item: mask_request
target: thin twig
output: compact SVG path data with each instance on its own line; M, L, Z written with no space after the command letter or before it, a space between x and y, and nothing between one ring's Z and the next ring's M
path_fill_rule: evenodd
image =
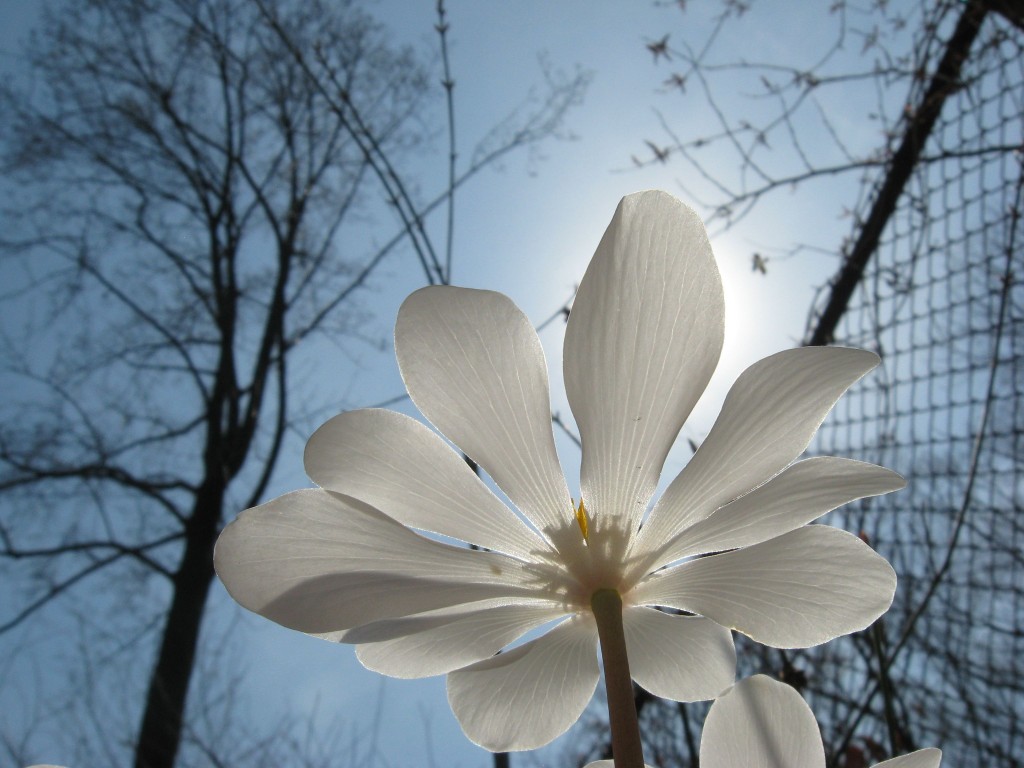
M442 276L442 284L451 284L454 231L454 194L456 187L456 139L454 101L453 97L454 83L451 73L447 40L448 24L443 0L437 0L438 23L435 27L439 35L444 77L442 83L445 90L447 113L449 148L447 204L447 226L445 251L445 266Z

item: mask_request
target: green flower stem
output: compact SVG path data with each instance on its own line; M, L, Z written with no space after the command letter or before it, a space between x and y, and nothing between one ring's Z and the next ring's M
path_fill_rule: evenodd
M592 594L591 605L597 624L603 662L612 740L612 750L615 768L644 768L644 760L628 660L623 626L621 597L615 589L601 589Z

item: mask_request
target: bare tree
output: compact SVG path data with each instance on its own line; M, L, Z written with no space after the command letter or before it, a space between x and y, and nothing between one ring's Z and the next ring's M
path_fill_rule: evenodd
M460 174L456 170L453 135L448 176L435 199L418 200L410 190L410 152L431 132L428 73L414 52L390 44L385 30L349 0L169 0L69 0L47 14L28 50L29 86L1 90L2 162L9 190L3 235L3 415L0 433L0 566L5 578L26 586L0 617L0 634L24 628L51 607L78 612L86 643L108 642L116 654L155 647L133 750L139 768L172 767L185 729L186 702L213 572L212 547L225 516L262 500L290 426L316 390L292 374L313 336L355 332L361 319L350 298L398 243L412 243L424 282L445 282L452 259L430 241L423 217L450 199L454 189L502 154L551 136L585 87L585 76L554 82L539 104L502 128ZM375 222L397 220L397 234L377 251L367 248ZM443 97L453 97L446 52ZM447 26L441 5L439 29L443 46Z

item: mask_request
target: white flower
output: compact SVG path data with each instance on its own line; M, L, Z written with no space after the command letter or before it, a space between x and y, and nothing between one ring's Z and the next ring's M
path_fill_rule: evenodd
M812 712L798 692L791 687L763 675L756 675L739 682L712 705L704 725L700 747L700 765L704 768L825 768L825 757L818 725ZM925 749L876 764L876 768L940 768L941 750Z
M704 768L825 768L826 762L818 725L811 710L795 689L763 675L756 675L739 682L714 702L705 721L700 742L700 765ZM874 768L940 768L941 750L928 748L878 763ZM613 760L602 760L587 764L586 768L614 768Z
M777 647L806 647L864 628L889 607L896 583L892 568L857 537L834 528L806 524L843 503L903 487L902 477L880 467L834 457L794 462L842 392L878 363L870 352L838 348L803 348L776 354L752 366L737 380L712 431L642 524L669 449L712 374L722 349L724 307L721 282L703 226L694 212L663 192L644 192L623 199L581 283L565 333L564 372L568 396L582 438L581 505L574 506L557 458L552 434L546 365L539 340L525 316L503 294L451 287L427 287L407 297L395 330L396 355L411 398L433 425L486 471L520 514L505 506L438 435L411 417L379 409L347 412L322 425L307 444L304 467L319 489L297 491L242 513L220 536L215 559L219 575L237 602L287 627L357 645L358 658L369 668L401 678L448 673L449 701L469 739L492 750L532 749L546 744L577 721L599 679L591 595L604 587L620 592L631 676L654 695L684 701L713 698L734 681L735 657L730 628ZM427 539L413 528L457 539L491 551L476 551ZM524 634L558 619L563 621L536 639L499 654ZM677 609L697 615L673 615L657 608Z

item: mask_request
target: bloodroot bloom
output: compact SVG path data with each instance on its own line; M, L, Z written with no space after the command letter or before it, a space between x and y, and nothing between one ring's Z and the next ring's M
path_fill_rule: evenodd
M700 765L704 768L825 768L826 761L818 725L811 710L794 688L762 675L757 675L741 681L714 702L703 727L700 748ZM941 750L928 748L878 763L874 768L940 768ZM585 768L614 768L612 759L589 763Z
M811 710L794 688L762 675L757 675L739 682L713 704L704 725L700 748L700 765L704 768L825 768L826 763L819 727ZM878 763L874 768L940 768L941 750L928 748Z
M245 607L292 629L355 645L362 664L387 675L410 678L448 673L448 699L468 738L491 750L523 750L546 745L578 719L599 681L594 595L619 600L630 673L636 682L658 696L683 701L711 699L734 682L735 658L731 629L775 647L808 647L865 627L889 607L896 583L892 568L859 538L834 528L807 524L840 504L901 488L903 479L885 468L838 458L813 458L793 464L841 393L878 363L871 352L839 348L802 348L776 354L753 365L736 381L708 438L644 519L668 452L715 369L722 347L724 306L721 281L704 229L695 213L664 192L643 192L623 199L579 287L565 335L564 378L582 442L581 497L574 505L559 465L552 433L546 365L538 337L523 313L501 293L444 286L423 288L406 299L397 318L395 341L399 366L411 398L425 417L493 479L515 508L504 505L437 433L408 416L377 409L346 412L325 423L307 443L304 468L319 488L294 492L244 512L220 536L214 561L230 594ZM523 635L547 624L548 632L500 654ZM475 550L426 537L417 530L472 544Z

